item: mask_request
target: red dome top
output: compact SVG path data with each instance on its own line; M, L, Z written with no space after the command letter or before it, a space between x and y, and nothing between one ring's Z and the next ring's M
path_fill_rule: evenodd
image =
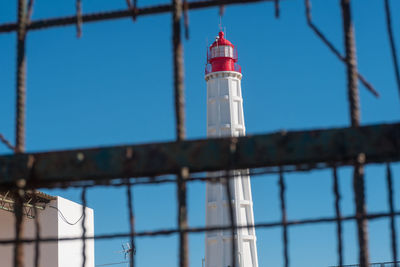
M238 61L237 52L235 46L229 41L224 38L224 33L221 31L216 39L207 51L207 61L205 73L207 74L212 72L227 71L233 71L241 73L241 68L236 62Z
M232 43L224 38L224 33L221 31L220 30L218 38L216 40L211 46L211 48L217 46L221 46L225 45L229 46L234 47Z

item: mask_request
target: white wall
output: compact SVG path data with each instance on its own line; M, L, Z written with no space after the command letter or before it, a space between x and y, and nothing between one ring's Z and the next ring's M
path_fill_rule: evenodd
M65 237L73 237L82 235L81 225L81 221L72 226L63 221L58 211L50 206L57 207L64 215L68 221L75 222L82 216L82 206L78 204L63 198L59 197L47 204L45 210L39 210L40 235L44 238ZM40 244L40 267L82 267L82 241L77 241L44 242ZM11 239L15 238L15 218L13 213L2 210L0 210L0 239ZM13 245L0 245L0 267L13 267ZM34 243L24 245L24 257L25 267L34 267ZM94 240L86 240L86 267L94 267ZM34 219L29 219L24 216L24 238L35 238L35 232ZM85 223L87 230L87 236L93 236L94 230L93 210L86 207L86 219Z

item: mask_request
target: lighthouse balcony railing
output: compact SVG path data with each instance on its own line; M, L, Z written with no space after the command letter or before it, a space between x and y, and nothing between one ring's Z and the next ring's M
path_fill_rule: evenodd
M206 64L205 69L205 75L209 74L209 73L213 72L212 67L212 65L210 64ZM232 71L238 72L241 73L241 67L240 65L235 63L234 65L234 69Z

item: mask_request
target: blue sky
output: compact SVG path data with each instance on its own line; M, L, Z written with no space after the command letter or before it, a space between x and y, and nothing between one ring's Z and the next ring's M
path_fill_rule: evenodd
M31 32L28 37L27 115L26 140L28 152L129 143L168 141L175 139L174 124L171 31L171 15L164 14L150 17L139 17L135 24L130 18L83 25L83 37L77 40L74 26ZM349 125L349 112L346 94L345 66L335 58L306 25L303 0L288 0L281 3L281 19L275 20L272 2L228 7L222 20L227 32L226 37L237 46L243 74L242 86L247 134L285 130L323 128ZM359 70L381 94L380 99L375 98L360 84L362 124L367 124L398 121L400 117L399 95L396 89L388 41L382 0L353 0L353 9ZM211 43L218 31L219 17L217 8L190 11L190 40L184 42L185 68L186 121L188 138L204 138L206 134L206 94L204 76L207 40ZM307 173L287 175L288 219L296 219L333 215L332 177L330 169ZM291 266L326 266L336 264L335 224L292 227L289 231ZM175 187L171 185L154 186L141 186L134 189L134 203L138 231L176 227ZM0 34L0 132L10 139L14 137L15 74L15 34ZM88 191L89 206L95 209L95 230L97 234L128 231L125 189L96 188ZM137 241L137 266L177 266L177 237L142 238ZM255 218L256 222L275 221L280 218L278 197L277 176L271 175L254 178L252 182ZM313 20L341 52L343 48L339 0L313 0ZM260 266L280 266L283 261L280 228L256 231ZM366 173L368 211L387 211L384 166L368 166ZM388 219L370 223L371 261L390 261ZM204 226L204 207L205 185L200 183L189 184L189 221L191 226ZM74 14L75 1L44 1L35 1L34 19ZM124 257L116 252L126 240L96 241L96 264L121 261ZM355 222L345 222L344 227L345 264L357 262ZM353 212L350 168L342 168L339 173L343 199L342 206L345 215ZM204 234L190 235L190 266L201 266L201 260L204 255ZM125 8L125 1L83 0L83 12ZM0 23L14 21L16 17L15 1L0 1ZM400 43L400 2L391 0L395 40ZM54 190L47 192L80 202L78 190ZM395 188L399 188L400 166L394 165ZM161 0L138 1L141 6L166 2ZM4 146L0 146L0 154L10 153ZM396 204L400 201L400 195L397 191Z

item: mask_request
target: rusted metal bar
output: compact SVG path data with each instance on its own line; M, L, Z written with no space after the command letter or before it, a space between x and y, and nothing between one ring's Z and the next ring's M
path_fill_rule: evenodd
M40 238L40 229L41 231L39 220L40 212L39 214L38 209L36 205L34 205L33 210L34 208L34 216L35 234L36 239L35 243L35 247L34 266L36 267L40 267L40 242L38 241ZM37 202L37 196L34 192L33 196L35 204Z
M14 267L24 267L24 262L23 243L20 241L23 237L23 196L21 191L17 189L15 202L15 230L14 251Z
M189 267L189 262L188 236L186 231L184 231L188 228L187 213L187 195L186 180L189 176L189 168L182 168L180 173L177 176L177 188L178 210L178 219L177 219L179 235L179 267Z
M235 183L233 182L235 181L228 178L230 175L230 171L226 171L226 177L223 181L224 186L227 197L228 207L228 211L230 222L231 239L231 261L232 267L236 267L237 264L236 259L237 259L236 254L237 249L236 246L236 242L237 238L235 238L236 226L234 210L232 200L231 183Z
M289 267L288 245L288 238L287 217L286 206L285 195L285 191L286 189L284 180L283 171L281 170L279 174L279 179L280 199L281 218L282 230L283 249L284 259L284 265L285 267Z
M27 4L26 0L18 0L17 13L18 18L17 35L17 58L16 81L16 118L15 125L16 129L15 146L15 152L20 153L24 152L25 146L25 116L26 94L26 66L25 47L26 31L27 9ZM23 212L23 202L24 192L23 188L25 185L23 176L18 178L15 182L17 186L16 190L15 217L15 233L14 256L14 267L24 267L24 261L23 244L19 241L22 239L24 231Z
M235 178L234 172L232 169L232 165L237 149L237 140L232 138L229 153L229 159L226 172L225 173L226 175L222 181L224 185L227 198L228 206L228 210L230 222L230 228L232 240L231 241L231 261L232 267L236 267L238 258L237 249L238 235L235 236L237 229L236 227L237 223L235 217L237 217L237 214L235 214L233 204L233 198L231 190L231 186L232 184L234 189L235 179L229 179L231 176ZM237 205L237 200L235 200L235 205ZM239 266L241 264L239 261Z
M76 24L77 18L76 16L67 16L65 17L51 18L32 21L28 26L28 30L36 30L53 27L72 25ZM275 0L201 0L188 3L188 9L200 9L212 7L216 7L222 5L232 5L246 3L270 2ZM87 14L82 16L82 21L83 23L100 21L124 18L132 16L131 10L119 10L107 12L103 12ZM173 5L169 4L157 5L137 9L137 16L143 16L155 14L171 13L173 10ZM0 25L0 33L9 33L17 30L17 23L7 23Z
M86 232L86 212L87 202L86 197L87 189L84 185L84 187L82 187L81 199L82 203L82 219L81 224L82 230L82 234L81 238L82 242L82 267L86 267L86 239L87 241Z
M343 256L343 248L342 227L342 217L340 207L340 203L341 197L339 189L339 183L337 173L337 168L333 166L333 192L335 196L335 210L337 230L337 246L338 260L339 266L343 266L343 261L344 263Z
M390 6L389 0L385 0L385 8L386 22L389 39L392 56L393 63L396 80L399 93L400 95L400 69L398 61L396 47L393 34L392 23L391 15Z
M19 153L23 152L25 148L25 116L26 94L26 64L25 47L26 33L27 5L26 0L18 0L18 10L17 39L17 58L16 81L16 132L15 151Z
M351 13L350 0L341 0L341 7L342 13L344 38L346 54L347 76L348 97L349 101L350 109L351 127L360 127L360 106L358 86L356 51L354 32L354 28L352 22ZM356 209L358 237L359 253L359 259L360 267L369 267L368 231L367 220L361 217L366 214L365 189L364 180L364 169L363 165L365 160L365 154L359 154L354 165L353 182L354 194L354 198Z
M317 36L330 50L338 59L344 63L346 63L346 59L339 51L326 37L318 28L313 22L312 20L311 11L311 4L310 0L305 0L306 13L307 23L308 25ZM371 83L369 83L363 75L359 73L357 73L358 78L363 85L376 97L379 97L379 93L376 91Z
M388 162L386 165L386 178L387 182L388 198L388 203L390 214L390 220L391 238L392 258L392 262L397 262L398 257L397 256L397 240L396 229L394 213L395 210L394 205L394 194L393 189L392 174L391 170L390 165Z
M0 156L0 185L4 186L12 183L21 177L28 177L28 183L34 181L36 186L41 186L45 183L66 181L70 183L74 181L100 181L106 179L152 176L167 174L177 174L182 167L188 167L191 173L225 170L229 160L230 145L232 138L216 138L188 141L120 146L98 148ZM271 134L237 137L237 150L231 168L241 169L282 166L295 166L304 167L322 163L342 165L352 165L357 157L362 152L365 156L365 163L376 163L400 161L400 123L357 127L320 130L281 132ZM26 165L30 158L34 160L33 166Z
M150 231L135 232L135 237L166 236L176 234L180 232L191 233L199 233L208 231L227 230L231 229L231 225L220 225L222 226L204 227L193 227L182 230L176 229L165 229ZM323 217L319 218L287 221L286 225L289 227L323 223L335 223L337 219L336 217ZM131 236L130 232L125 233L120 233L106 234L91 236L86 236L86 240L100 240L118 238L126 238ZM236 226L237 229L246 228L267 228L282 227L282 221L280 220L276 222L271 222L257 223L253 225L240 226ZM82 236L78 236L74 237L68 237L62 238L52 237L39 239L39 242L52 242L59 241L59 242L75 240L82 240ZM390 217L390 213L370 213L363 217L364 218L370 220L380 219ZM0 245L9 244L15 244L15 239L0 239ZM33 243L37 240L34 238L26 238L19 241L22 243ZM342 221L349 221L356 220L357 216L343 216ZM394 216L400 216L400 211L395 211Z
M172 22L173 35L172 39L173 47L174 82L175 111L176 125L176 132L177 140L180 141L185 138L185 113L184 106L185 102L184 97L184 81L183 50L181 36L181 24L180 24L182 17L182 0L173 0L174 9L173 12L173 24Z
M135 234L135 220L133 208L131 186L129 183L129 179L128 178L127 193L127 203L129 215L130 236L130 240L131 250L129 254L129 259L130 267L134 267L135 265L134 257L135 251L135 240L134 242Z
M178 144L185 139L185 121L184 98L184 77L183 54L183 50L181 36L182 5L182 0L172 0L173 11L172 14L172 26L173 66L174 93L175 107L176 131L176 137ZM178 214L177 220L179 231L179 267L189 267L188 252L188 238L187 233L183 232L182 230L187 228L188 225L187 220L187 207L186 184L185 179L189 178L189 169L182 166L178 173L176 178L177 182Z
M76 0L76 24L77 34L77 38L80 38L82 35L82 0Z

